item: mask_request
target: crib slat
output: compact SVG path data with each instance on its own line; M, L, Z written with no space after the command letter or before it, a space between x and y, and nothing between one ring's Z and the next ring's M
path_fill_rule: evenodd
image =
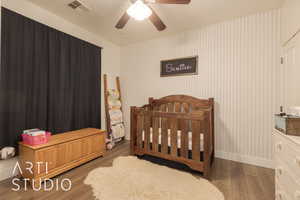
M161 152L165 154L169 153L168 152L168 122L167 118L161 118ZM166 112L167 110L167 108L166 104L162 104L164 105L161 105L161 110L162 112Z
M182 109L184 113L189 113L189 105L186 103L182 103Z
M182 105L181 112L184 113L189 113L189 105L186 103L182 103L181 107ZM181 130L181 129L185 127L181 127L181 123L178 125L180 125L179 129ZM186 129L189 130L189 129L190 128Z
M178 128L178 120L175 118L171 118L169 119L171 134L171 155L175 157L177 157L177 151L178 143L177 145L178 132L177 134Z
M161 123L161 152L165 154L168 154L168 122L167 118L162 118Z
M169 103L167 104L168 108L168 112L174 112L174 104L173 103Z
M179 127L179 128L181 131L181 145L180 152L181 157L188 158L189 142L188 134L189 130L189 120L180 120ZM181 112L185 113L189 113L189 105L186 103L182 103L180 108Z
M196 161L200 161L200 121L193 120L192 123L192 159Z
M167 106L167 112L170 113L172 112L173 114L174 110L174 104L172 103L168 103ZM170 129L171 126L170 121L169 119L168 121L168 128Z
M160 104L159 111L162 112L166 112L166 106L167 105L163 104L161 106ZM163 118L161 117L159 121L159 128L162 128L162 122ZM162 136L161 135L161 137L162 137Z
M152 151L157 152L158 152L159 138L159 122L160 118L156 117L153 117L152 122L152 131L153 129L152 134Z
M144 141L144 147L145 151L150 151L150 127L151 123L150 118L148 115L145 115L144 118L144 136L145 134L144 138L145 136Z
M163 103L160 107L160 111L165 112L166 112L166 105L164 104Z
M174 102L174 106L175 108L174 107L175 112L181 112L181 104L177 102L175 104Z
M181 147L180 149L181 157L188 158L188 153L189 141L188 134L189 124L189 120L182 120L180 121L181 133Z
M183 103L182 106L183 112L186 113L190 113L191 112L191 108L190 104L186 103ZM191 120L189 120L188 125L188 132L191 131Z
M140 114L137 118L137 146L138 148L142 148L143 133L143 129L144 117L141 115Z

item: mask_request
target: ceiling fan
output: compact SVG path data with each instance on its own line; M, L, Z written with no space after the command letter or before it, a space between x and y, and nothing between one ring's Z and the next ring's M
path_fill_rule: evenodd
M153 3L160 4L188 4L192 1L190 0L131 0L132 4L128 9L122 16L118 22L115 27L118 29L122 29L127 23L131 17L137 20L143 20L149 18L149 19L157 29L159 31L163 31L167 27L149 4L155 4Z

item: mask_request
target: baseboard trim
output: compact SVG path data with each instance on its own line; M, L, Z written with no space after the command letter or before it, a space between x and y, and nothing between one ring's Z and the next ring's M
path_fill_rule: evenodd
M274 161L272 160L264 159L262 158L245 155L242 155L234 153L224 152L220 151L216 151L215 156L218 158L229 160L230 160L243 163L257 166L274 169Z

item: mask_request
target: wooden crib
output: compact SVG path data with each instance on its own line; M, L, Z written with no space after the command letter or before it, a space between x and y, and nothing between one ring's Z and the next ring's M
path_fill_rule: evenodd
M194 97L183 95L173 95L157 99L149 98L149 104L142 107L131 107L131 154L140 156L145 155L150 155L165 159L182 163L194 170L203 172L205 178L210 178L211 165L214 159L214 99L199 99Z

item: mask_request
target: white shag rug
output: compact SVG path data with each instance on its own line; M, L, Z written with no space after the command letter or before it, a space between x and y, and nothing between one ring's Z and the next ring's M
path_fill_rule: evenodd
M89 185L93 188L93 192L96 198L100 200L224 200L223 194L213 185L205 179L201 178L199 179L191 175L191 174L155 164L147 161L141 160L135 157L130 156L128 157L119 157L113 161L113 167L104 167L98 168L90 172L84 182L85 184Z

